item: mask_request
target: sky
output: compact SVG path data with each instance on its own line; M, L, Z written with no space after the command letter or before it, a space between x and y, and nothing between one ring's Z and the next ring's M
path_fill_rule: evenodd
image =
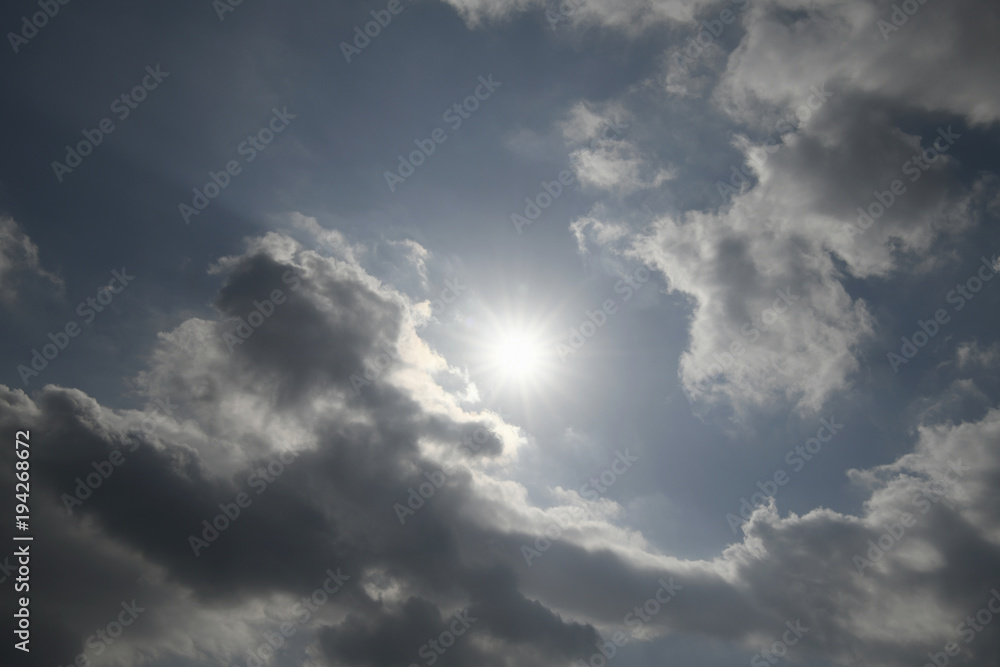
M2 665L51 667L646 667L655 665L857 667L1000 666L1000 315L1000 4L969 0L370 0L355 2L203 0L168 4L16 0L0 8L6 43L0 63L7 103L0 107L0 356Z

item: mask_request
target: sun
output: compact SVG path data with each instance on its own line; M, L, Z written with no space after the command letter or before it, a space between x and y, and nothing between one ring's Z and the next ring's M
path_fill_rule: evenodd
M501 289L492 301L479 300L463 319L455 339L460 345L466 373L475 390L473 394L487 408L509 407L524 417L550 411L556 398L565 397L572 373L557 354L557 347L564 336L558 323L564 304L562 295L553 301L524 289L508 291Z
M525 332L515 332L502 335L496 342L493 354L495 367L502 376L528 379L538 372L543 355L540 343L529 334Z
M487 405L496 400L534 403L551 393L559 381L561 370L554 353L556 341L547 323L526 321L522 318L513 318L507 323L495 322L493 326L485 328L484 334L478 342L480 363L471 368Z

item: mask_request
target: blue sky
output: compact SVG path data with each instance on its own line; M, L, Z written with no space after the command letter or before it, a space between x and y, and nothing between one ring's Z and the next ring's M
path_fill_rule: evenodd
M31 430L32 652L5 646L11 664L180 666L241 665L612 665L690 664L921 665L955 641L949 664L994 666L1000 642L990 622L968 625L998 586L998 325L1000 90L995 77L1000 11L987 3L862 0L636 1L434 0L337 4L217 1L150 7L124 3L15 3L0 10L7 37L0 173L0 388L4 434ZM91 638L134 598L144 609L113 643ZM307 614L294 606L340 568L350 578ZM623 618L663 588L675 593L637 626ZM449 633L454 613L478 618L441 652L424 645ZM18 482L13 448L0 466L6 489Z

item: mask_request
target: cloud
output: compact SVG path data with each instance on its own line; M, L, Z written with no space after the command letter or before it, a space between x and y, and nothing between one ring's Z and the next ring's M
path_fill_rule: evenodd
M546 10L577 24L586 25L594 24L624 31L630 34L640 33L649 28L651 24L661 24L668 21L676 22L691 21L699 7L706 4L705 0L642 0L637 2L626 0L574 0L562 3L543 0L446 0L471 27L479 27L488 23L510 20L514 17L529 12L538 12L541 16Z
M693 309L689 347L680 361L682 387L699 408L728 405L741 415L751 408L790 406L805 412L816 411L839 392L849 389L877 325L871 306L846 288L849 281L883 279L907 271L925 273L954 261L954 253L930 251L958 240L994 208L997 194L995 174L966 175L956 155L969 148L965 124L984 124L996 120L998 85L985 64L995 61L995 40L986 39L998 17L992 9L983 13L975 3L926 4L886 41L875 23L892 12L891 3L833 3L769 0L751 5L741 16L741 43L728 56L711 93L712 102L745 128L733 131L732 144L743 158L717 176L710 208L660 210L648 227L627 226L608 198L569 226L583 254L589 244L646 262L664 275L669 289L689 295ZM641 159L634 142L620 139L573 154L581 181L617 196L642 189L663 189L668 178L686 184L705 176L680 171L657 155L657 137L643 137ZM602 104L623 118L634 118L651 97L626 94ZM664 53L660 63L673 94L692 92L674 75L675 44ZM596 123L575 106L575 134ZM906 128L933 111L937 123L917 132ZM786 311L776 295L791 288L798 300ZM962 72L959 76L925 78L940 68ZM658 101L665 110L672 108L667 98Z
M1000 359L1000 344L995 343L988 346L981 345L978 341L963 342L957 346L956 351L957 364L960 369L977 368L986 369L996 367Z
M755 100L779 105L789 103L811 86L823 82L840 81L852 91L898 101L922 111L943 111L967 118L971 124L988 124L1000 118L1000 85L991 71L1000 54L995 35L1000 22L1000 8L969 0L944 3L921 2L913 15L904 14L905 22L884 37L878 21L892 22L893 6L900 4L885 0L874 3L857 0L836 3L811 0L766 0L752 3L745 18L746 36L730 56L716 96L735 115L749 110Z
M326 638L344 621L344 610L377 625L402 612L381 606L367 594L367 582L387 576L426 606L445 609L461 597L485 611L481 634L503 644L537 643L504 614L524 611L525 601L513 604L503 586L489 586L491 577L512 575L464 562L463 551L482 542L463 513L480 467L517 451L503 444L516 435L494 416L470 415L458 407L459 400L437 388L423 364L428 353L414 333L409 300L347 261L323 257L278 234L250 240L246 253L221 259L211 269L226 276L215 303L219 314L216 320L191 319L161 336L148 367L135 382L151 402L145 411L110 411L80 391L48 385L32 398L4 387L4 423L30 429L34 441L55 443L32 458L39 503L52 525L66 528L67 552L79 554L66 577L82 576L88 567L110 568L127 559L129 576L109 577L105 598L137 597L135 579L164 580L152 595L161 603L149 619L177 613L186 629L196 618L210 627L225 623L226 632L195 631L181 646L171 643L162 627L155 638L134 633L116 649L121 655L206 656L226 665L260 642L260 634L291 613L293 600L316 587L327 568L341 566L357 583L315 617L309 632L328 626ZM92 608L84 606L50 618L61 641L43 650L45 660L66 662L82 650ZM67 514L64 506L78 482L118 450L126 461ZM243 491L253 502L217 538L195 549L190 541ZM357 391L351 379L384 349L399 351L398 368ZM551 654L567 654L589 630L570 624L564 641L550 631L533 651L540 664ZM435 497L403 526L395 507L429 479L439 482ZM489 433L486 446L463 455L458 446L479 427ZM294 459L266 484L266 471L284 454ZM458 464L441 483L442 456ZM491 604L494 595L503 595L508 612ZM229 617L191 613L206 606ZM450 534L465 530L460 551ZM251 327L243 338L236 328L243 322ZM416 392L403 388L422 377ZM550 615L553 632L564 623ZM322 644L334 653L337 642ZM227 340L236 331L239 344Z
M553 548L531 568L528 585L545 590L545 599L571 614L589 610L600 629L622 628L622 614L653 594L653 584L645 591L640 584L671 576L685 589L643 627L646 634L687 633L740 642L751 652L770 646L786 631L786 623L799 621L810 630L789 655L789 660L825 660L846 665L857 651L876 664L912 665L950 641L959 641L958 626L990 599L1000 552L995 496L1000 459L993 444L1000 433L1000 412L992 410L979 422L922 426L913 452L886 466L850 471L851 479L870 494L859 517L820 508L801 515L780 516L774 503L758 508L744 527L744 539L710 561L684 561L606 546L586 553L564 542ZM996 635L986 633L964 648L966 664L980 664L996 652ZM594 582L585 591L573 588L574 581Z
M38 570L53 573L59 586L38 592L37 604L57 608L39 627L55 640L40 648L44 661L66 662L82 651L98 615L134 598L147 615L113 647L113 656L128 663L142 656L226 664L244 660L285 622L299 626L280 659L377 666L416 660L421 647L451 627L456 612L477 619L441 658L443 664L566 664L592 653L599 637L621 630L625 612L653 596L661 578L681 585L680 593L633 636L644 641L673 632L741 643L751 651L781 635L787 621L801 620L810 632L793 655L841 660L856 646L884 665L904 665L955 636L954 627L987 600L1000 555L1000 518L994 496L1000 480L1000 411L994 409L977 422L921 426L914 451L887 465L849 473L870 494L860 517L821 509L781 518L775 505L758 508L744 527L745 537L712 560L683 560L654 552L640 533L615 525L622 508L607 498L589 504L574 491L554 488L552 507L537 507L503 464L517 453L517 435L493 416L467 414L418 367L405 383L390 373L357 393L349 375L381 346L397 346L401 368L415 365L409 300L350 263L323 257L276 233L249 240L246 253L221 259L213 270L225 273L214 321L192 319L163 335L137 385L151 402L142 410L111 410L78 390L48 385L32 396L2 387L3 429L30 429L32 442L47 444L31 453L37 525L50 546ZM232 353L222 336L278 288L287 296ZM68 515L65 498L115 450L125 459ZM190 542L243 491L252 501L195 556ZM866 551L906 511L917 522L861 572L854 557ZM319 588L331 567L349 576L349 582L303 620L303 598ZM479 425L493 432L496 446L461 454L460 441ZM522 550L552 530L553 523L563 526L544 553L528 566ZM968 654L990 655L996 640L983 635ZM414 510L401 524L395 505L411 502ZM274 461L284 453L293 459L275 473ZM1 475L10 483L14 470L7 459ZM731 266L740 267L734 243ZM55 605L64 598L87 603Z
M0 300L9 306L16 302L19 291L29 285L36 289L50 292L54 290L61 295L64 285L61 279L42 268L39 258L38 248L19 224L11 218L0 217Z
M649 159L634 141L626 137L629 126L630 116L625 113L621 105L615 104L597 106L580 103L573 107L567 117L561 124L562 133L571 151L570 158L573 171L584 187L620 196L626 195L642 190L654 189L676 176L676 169L670 165L659 166Z

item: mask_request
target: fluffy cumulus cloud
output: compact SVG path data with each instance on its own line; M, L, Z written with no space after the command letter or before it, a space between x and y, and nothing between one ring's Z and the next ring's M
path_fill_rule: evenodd
M46 616L46 630L63 639L40 649L53 665L95 648L84 644L96 609L106 609L112 622L119 599L149 610L145 630L109 648L117 656L207 656L225 665L245 658L286 622L316 637L325 661L386 665L384 627L394 628L394 652L416 661L420 646L449 627L449 616L459 611L480 620L470 629L480 638L463 643L448 659L458 665L487 660L483 645L504 645L540 664L569 657L595 636L591 627L569 623L499 583L514 576L484 559L486 533L475 518L489 510L472 502L482 466L499 465L517 446L517 433L490 413L467 414L433 382L434 356L415 335L410 301L350 263L307 251L287 237L272 234L251 241L245 254L220 260L212 270L225 276L213 320L191 319L161 336L148 369L135 381L150 402L146 411L111 411L79 391L49 385L32 397L4 388L4 425L29 430L32 443L50 443L32 456L39 523L59 531L61 548L78 556L58 577L89 603ZM328 570L349 578L319 607L299 600L328 585ZM314 642L290 643L281 660L298 665ZM523 627L516 618L529 611L543 627ZM421 376L418 392L399 388ZM366 641L356 627L370 627L373 636ZM101 581L100 601L94 599L94 581ZM13 466L5 466L5 481L13 481Z
M811 0L766 0L752 4L745 16L746 35L730 56L717 95L736 112L755 102L784 103L797 98L811 86L827 81L842 80L845 87L929 111L943 111L962 117L972 124L990 123L1000 118L1000 87L991 71L1000 54L995 35L1000 23L1000 9L994 4L965 0L945 3L915 0L902 3L888 0L835 2Z
M849 385L862 346L874 331L870 309L863 299L852 297L844 286L849 277L878 279L906 267L923 272L936 262L926 254L935 241L974 225L991 189L987 178L967 187L956 178L957 164L947 153L935 154L934 143L946 150L962 137L950 126L923 139L895 128L886 111L868 99L849 98L830 89L813 95L811 102L818 107L796 130L758 144L739 136L735 142L747 158L732 165L715 189L721 203L717 209L664 215L631 241L631 252L661 270L671 288L690 294L696 302L689 349L680 367L686 388L697 398L721 397L742 404L761 404L780 399L806 409L816 409L834 393ZM816 359L825 360L821 370L808 372Z
M641 259L661 272L670 288L691 297L691 343L680 364L681 381L690 398L705 405L724 403L742 411L754 406L786 404L810 412L853 382L864 347L878 326L869 304L846 287L850 280L882 280L903 271L926 272L955 259L946 253L928 253L978 225L997 197L995 174L967 175L955 155L974 128L997 120L997 82L988 70L996 60L997 7L971 2L941 3L879 3L776 0L756 3L731 15L740 30L735 48L722 58L715 27L703 22L693 56L679 42L667 48L661 61L665 76L646 83L665 87L666 99L693 94L687 81L698 56L719 66L706 99L737 124L730 143L741 155L717 178L709 207L662 210L651 224L624 234L621 222L600 203L590 215L570 225L582 250L591 244ZM637 182L635 164L616 146L576 157L581 179L608 186ZM622 114L639 112L639 98L631 93L608 103ZM645 170L674 169L656 158L655 147L645 151ZM646 187L662 186L663 178L645 179Z
M889 465L849 473L856 484L870 494L859 516L818 509L805 514L781 517L773 503L754 510L743 528L743 540L710 561L680 561L631 555L632 567L651 570L686 587L643 628L651 634L682 631L742 641L750 650L767 649L790 639L795 641L771 654L796 660L825 659L837 664L850 664L861 646L867 659L885 665L922 664L927 652L939 653L946 644L957 643L963 652L959 664L984 665L997 654L996 632L985 630L994 614L981 612L996 594L995 566L1000 555L994 502L1000 459L996 450L1000 413L992 411L975 424L923 426L914 452ZM558 566L548 567L540 560L536 582L552 595L560 596L573 578L593 576L597 563L581 554L562 553ZM608 611L632 608L617 582L614 586L594 585L593 597L609 596ZM801 643L788 629L787 622L807 628ZM609 613L603 620L620 628L622 618ZM642 590L631 590L632 599L643 600ZM968 571L958 565L961 561L973 564Z

